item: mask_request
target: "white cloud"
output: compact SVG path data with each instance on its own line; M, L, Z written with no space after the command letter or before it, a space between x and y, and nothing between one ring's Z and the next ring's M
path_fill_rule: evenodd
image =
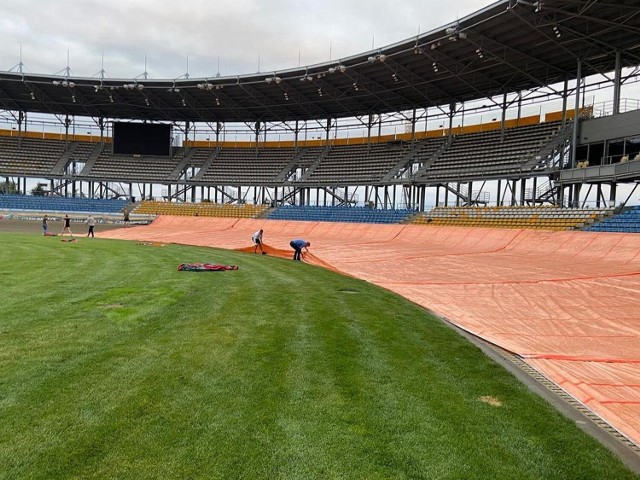
M131 78L143 72L146 55L148 73L154 78L173 78L186 73L188 57L191 77L211 76L217 72L219 56L221 74L228 75L257 72L259 55L261 72L289 68L313 64L370 50L374 37L376 48L417 35L418 29L424 32L456 20L489 4L486 0L462 0L447 2L431 0L394 2L375 0L297 0L274 0L267 2L256 0L213 1L193 0L182 2L163 0L112 0L108 2L93 0L31 0L4 4L0 22L0 70L7 70L18 63L21 48L23 62L30 73L52 74L66 67L68 54L72 74L79 76L91 76L100 70L102 58L108 76Z

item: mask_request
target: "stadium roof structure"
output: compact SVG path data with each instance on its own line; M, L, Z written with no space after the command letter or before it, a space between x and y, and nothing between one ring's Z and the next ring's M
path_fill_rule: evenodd
M353 117L398 112L493 97L512 92L534 90L576 78L580 59L582 77L614 71L618 57L620 67L640 66L640 4L638 0L501 0L458 21L398 43L346 58L306 67L235 76L179 79L123 79L31 74L12 71L0 73L0 109L102 118L179 122L275 122Z

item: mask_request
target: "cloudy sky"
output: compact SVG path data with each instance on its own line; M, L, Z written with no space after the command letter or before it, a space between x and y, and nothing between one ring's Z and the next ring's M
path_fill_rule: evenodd
M365 0L188 0L181 2L170 0L22 0L3 3L0 9L0 70L9 70L19 63L21 50L24 70L30 73L53 74L66 69L68 56L72 75L91 77L101 70L103 57L106 77L131 78L142 74L146 70L151 78L176 78L188 72L191 77L214 76L219 71L223 76L249 73L270 71L317 63L348 56L397 42L454 21L494 2L487 0L409 0L397 1Z

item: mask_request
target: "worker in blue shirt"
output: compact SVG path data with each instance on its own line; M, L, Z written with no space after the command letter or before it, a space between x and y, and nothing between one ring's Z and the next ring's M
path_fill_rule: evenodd
M293 260L301 261L302 252L303 247L307 253L309 245L310 247L310 242L300 239L295 239L290 242L290 246L294 249L294 253Z

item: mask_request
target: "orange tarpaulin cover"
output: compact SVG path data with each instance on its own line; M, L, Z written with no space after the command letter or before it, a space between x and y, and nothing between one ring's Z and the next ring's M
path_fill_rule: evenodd
M554 232L543 231L422 226L282 221L276 220L182 217L160 217L150 226L107 231L101 237L167 242L252 251L251 236L254 231L263 228L265 248L272 255L291 257L290 239L303 238L312 244L305 261L351 275L382 286L444 317L461 328L517 354L634 441L640 444L640 235L572 231Z

